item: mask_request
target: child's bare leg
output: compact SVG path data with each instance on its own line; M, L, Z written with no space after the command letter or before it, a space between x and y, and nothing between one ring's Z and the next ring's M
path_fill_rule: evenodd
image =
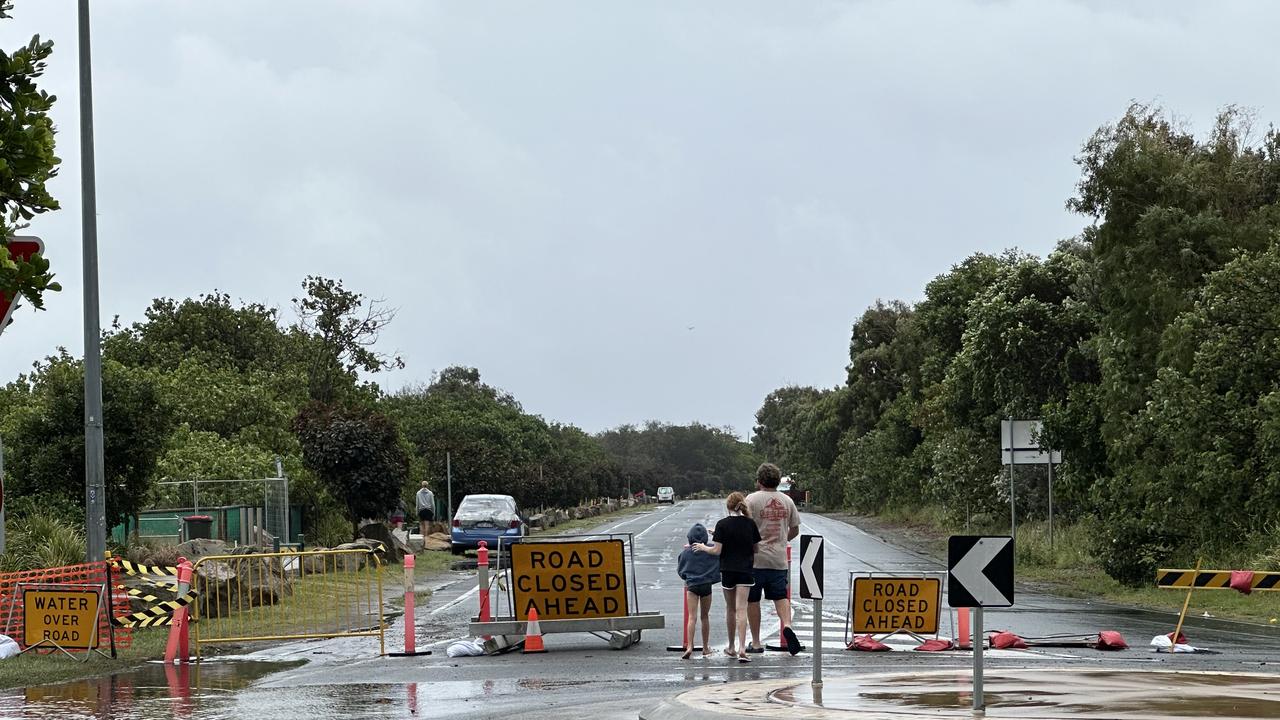
M709 617L712 604L712 596L708 595L700 599L700 612L702 627L702 639L703 655L707 656L711 654Z

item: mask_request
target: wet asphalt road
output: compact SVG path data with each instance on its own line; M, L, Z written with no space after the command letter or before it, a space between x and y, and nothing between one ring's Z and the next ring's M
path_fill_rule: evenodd
M134 677L67 686L61 694L55 690L0 695L0 717L161 717L290 719L426 717L587 719L632 718L662 698L702 684L753 679L806 678L810 672L811 656L770 652L743 666L723 656L685 661L665 646L678 643L682 585L675 572L676 557L693 522L711 525L723 514L721 501L684 501L602 524L597 530L633 534L640 610L663 612L668 628L645 633L641 644L616 652L591 635L546 635L547 654L447 658L446 645L466 635L466 623L478 608L474 572L457 572L426 582L436 593L417 613L418 645L434 650L433 656L376 658L376 643L362 639L305 642L205 664L187 697L171 689L182 686L156 667ZM1035 648L1025 651L988 651L987 666L1039 668L1064 665L1279 672L1280 631L1192 618L1185 631L1195 645L1214 650L1214 654L1156 656L1147 645L1153 636L1172 631L1176 617L1020 592L1014 608L986 612L986 629L1009 629L1025 637L1094 634L1105 629L1121 631L1133 649L1110 654L1083 648ZM824 667L829 676L867 671L968 667L968 653L917 653L910 638L891 640L895 652L869 654L842 651L850 573L946 573L942 562L891 544L850 524L805 513L803 532L825 536ZM812 604L798 599L795 626L805 644L811 646ZM712 646L724 647L723 600L717 595L712 613ZM263 667L244 660L309 660L306 664L262 676ZM401 647L403 622L395 621L387 637L388 651ZM776 642L778 622L769 609L765 614L766 642ZM127 697L115 703L102 695L127 684ZM941 635L954 636L950 614L944 610ZM798 540L793 543L798 568Z

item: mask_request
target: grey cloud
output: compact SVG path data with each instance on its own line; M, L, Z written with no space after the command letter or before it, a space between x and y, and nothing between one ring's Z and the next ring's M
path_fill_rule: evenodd
M136 321L152 296L189 296L215 288L285 307L306 273L330 274L401 309L383 342L405 354L410 366L384 380L393 389L452 363L473 364L536 412L594 430L627 421L699 419L746 430L763 395L785 382L830 385L841 382L851 319L878 297L916 300L926 281L972 252L1016 246L1041 254L1086 222L1062 209L1077 177L1071 157L1093 128L1119 115L1130 100L1156 99L1205 128L1219 106L1237 101L1274 118L1278 91L1269 76L1280 54L1269 36L1280 10L1269 3L1143 4L1044 2L902 3L898 2L526 3L121 0L95 3L95 68L104 316ZM38 31L59 43L48 84L57 94L64 171L54 186L65 210L36 222L66 288L39 316L28 312L0 340L0 379L9 379L57 345L80 348L78 173L72 5L19 0L16 20L0 25L5 48Z

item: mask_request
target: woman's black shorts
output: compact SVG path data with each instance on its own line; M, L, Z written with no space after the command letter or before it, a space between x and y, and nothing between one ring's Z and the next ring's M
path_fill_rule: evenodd
M721 570L721 583L723 588L727 589L731 589L737 586L752 586L756 583L752 572L745 572Z
M702 584L687 586L687 591L694 594L699 597L706 597L711 595L713 587L712 583L706 583Z

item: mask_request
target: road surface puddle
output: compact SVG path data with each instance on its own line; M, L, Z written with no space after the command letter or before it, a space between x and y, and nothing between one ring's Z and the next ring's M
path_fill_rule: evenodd
M988 671L983 688L988 717L1029 718L1202 718L1280 718L1280 675L1153 671L1056 669ZM808 683L776 691L771 698L777 702L842 710L940 716L968 716L972 706L972 675L967 671L919 673L895 673L834 679L816 691Z
M63 720L82 718L98 718L116 720L153 720L157 718L204 718L216 720L241 716L234 703L235 693L271 673L299 666L300 662L215 661L183 666L147 665L131 671L66 683L0 691L0 718L56 718Z

